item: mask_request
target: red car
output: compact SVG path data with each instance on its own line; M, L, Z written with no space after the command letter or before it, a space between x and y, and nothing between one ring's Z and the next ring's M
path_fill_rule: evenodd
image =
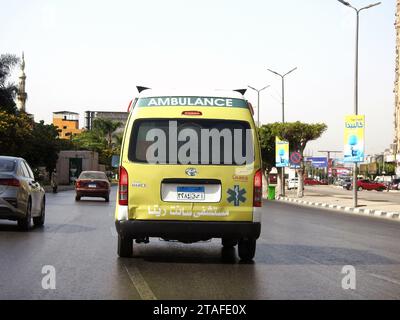
M304 185L321 185L321 182L315 179L307 178L305 178L304 181Z
M96 171L83 171L80 175L75 184L76 196L75 200L80 201L82 197L99 197L104 198L106 202L109 202L110 188L110 183L105 173Z
M369 180L365 179L363 180L358 180L357 182L357 186L359 191L365 190L372 191L370 190L382 191L387 189L385 188L387 188L385 184L376 182Z

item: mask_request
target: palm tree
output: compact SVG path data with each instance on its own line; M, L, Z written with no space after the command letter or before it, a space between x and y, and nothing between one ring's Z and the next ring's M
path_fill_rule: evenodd
M108 148L112 148L112 140L113 134L118 128L122 126L122 123L120 122L102 118L96 118L93 122L93 130L98 132L104 135L107 141Z
M7 80L11 73L14 66L17 65L20 60L14 55L6 54L2 54L0 57L0 110L5 111L8 113L15 114L17 110L14 100L15 96L17 92L17 86L13 83L9 83Z

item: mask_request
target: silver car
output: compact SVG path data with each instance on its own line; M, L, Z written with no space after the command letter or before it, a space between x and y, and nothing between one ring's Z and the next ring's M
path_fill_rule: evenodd
M43 226L45 221L45 192L41 185L35 180L32 170L24 159L12 157L0 156L0 219L7 220L17 221L20 229L27 231L31 228L32 219L35 226Z

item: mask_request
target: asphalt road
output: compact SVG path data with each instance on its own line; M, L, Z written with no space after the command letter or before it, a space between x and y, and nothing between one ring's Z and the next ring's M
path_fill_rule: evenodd
M235 250L222 251L219 240L191 245L169 243L154 239L147 245L135 245L133 259L121 259L117 257L113 216L115 196L114 190L111 204L94 200L75 203L73 192L63 192L56 195L48 194L46 226L41 229L34 229L28 233L19 232L14 222L0 221L0 299L400 299L400 226L398 222L385 221L310 208L298 207L283 203L267 202L264 208L262 237L259 241L255 261L251 264L240 264ZM356 271L356 290L343 290L341 269L346 265L353 265ZM42 288L42 268L46 265L54 266L56 273L56 290L46 290Z

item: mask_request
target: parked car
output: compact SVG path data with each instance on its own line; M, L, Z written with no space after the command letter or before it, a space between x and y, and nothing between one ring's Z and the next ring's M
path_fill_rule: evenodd
M110 188L110 183L105 173L98 171L83 171L75 182L76 196L75 200L80 201L82 197L99 197L104 198L106 202L109 202Z
M321 185L321 182L315 179L309 178L305 178L304 181L304 185Z
M320 185L329 185L329 181L326 179L324 179L320 181Z
M0 219L5 220L17 221L18 227L22 230L26 231L30 230L32 221L35 226L43 226L45 221L45 192L43 188L35 179L32 170L26 161L21 158L0 156Z
M352 180L354 179L350 178L345 178L342 182L342 187L345 189L350 190L352 187Z
M361 179L363 180L358 180L357 183L358 191L368 190L369 191L375 190L378 191L382 191L387 189L386 185L382 183L375 182L367 179ZM353 185L352 183L349 189L350 189L354 188L351 186Z

